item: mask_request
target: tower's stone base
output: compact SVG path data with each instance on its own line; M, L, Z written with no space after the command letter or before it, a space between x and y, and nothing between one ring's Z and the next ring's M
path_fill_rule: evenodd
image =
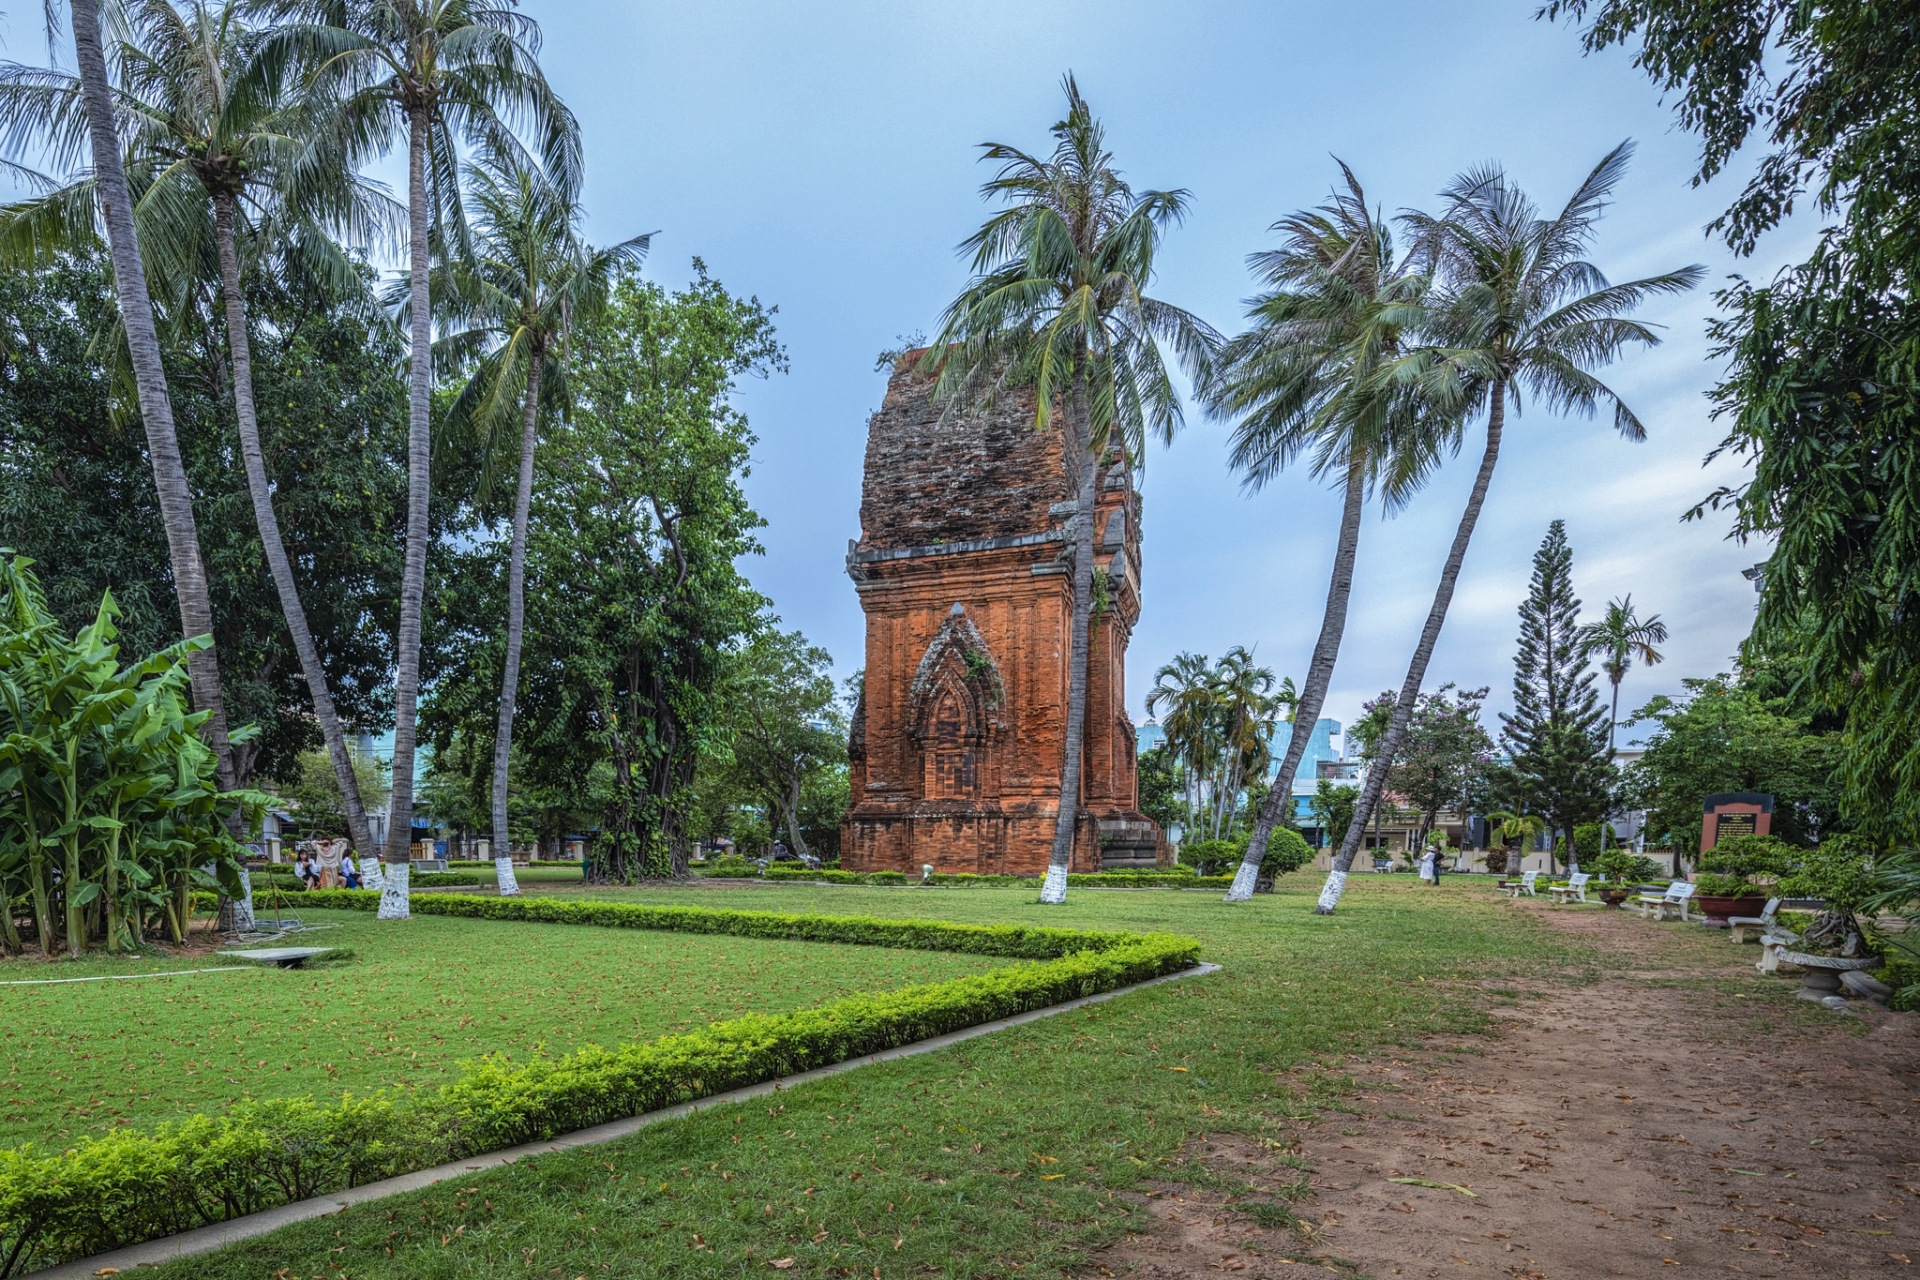
M935 810L890 813L855 810L841 823L842 868L862 872L896 870L916 875L928 864L939 873L1042 875L1050 860L1056 825L1055 813L1036 808L1018 814ZM1075 873L1109 870L1153 870L1173 865L1173 853L1157 826L1142 815L1117 812L1098 816L1081 811L1070 868Z

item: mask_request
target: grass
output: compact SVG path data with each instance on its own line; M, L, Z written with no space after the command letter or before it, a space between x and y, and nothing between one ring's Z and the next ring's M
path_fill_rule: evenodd
M333 946L354 952L351 962L291 972L265 968L146 979L0 988L0 1148L31 1142L52 1145L107 1128L220 1109L236 1101L437 1082L453 1074L459 1062L497 1051L516 1057L648 1039L750 1012L778 1012L823 1003L844 995L987 971L1004 962L985 957L822 944L420 916L398 928L357 912L305 911L306 923L333 927L283 943ZM99 955L76 963L0 963L0 981L226 968L210 958L121 960Z
M735 889L596 891L627 900L1168 931L1199 936L1223 973L1166 985L927 1055L866 1068L782 1092L778 1100L719 1107L606 1146L556 1154L340 1214L144 1274L167 1280L318 1276L334 1278L747 1276L884 1277L1069 1275L1138 1218L1119 1193L1166 1180L1248 1191L1274 1222L1286 1222L1286 1186L1245 1187L1185 1159L1189 1136L1233 1132L1277 1141L1292 1115L1353 1102L1341 1063L1348 1054L1433 1033L1471 1033L1485 1026L1477 998L1454 979L1556 980L1595 969L1596 955L1579 942L1543 932L1477 885L1454 880L1433 891L1400 878L1357 878L1337 916L1311 915L1317 876L1283 878L1279 894L1230 908L1210 894L1071 892L1066 908L1041 908L1030 889L914 890L772 886Z

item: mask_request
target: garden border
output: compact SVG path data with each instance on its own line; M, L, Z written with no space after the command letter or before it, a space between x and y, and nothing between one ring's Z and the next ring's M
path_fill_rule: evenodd
M248 1102L219 1115L192 1116L144 1131L117 1131L44 1155L32 1146L0 1151L0 1275L49 1258L104 1255L365 1186L523 1146L540 1149L561 1137L890 1052L1012 1019L1072 1007L1073 1002L1175 974L1198 972L1200 942L1176 935L581 901L448 895L415 900L419 914L650 929L990 955L1039 963L843 998L815 1008L736 1018L693 1032L607 1050L592 1046L523 1063L485 1057L437 1088L385 1089L328 1103L311 1097ZM376 891L313 890L307 905L373 911L380 897Z
M21 1280L84 1280L109 1267L126 1271L208 1253L305 1221L327 1217L350 1207L422 1189L465 1174L513 1165L522 1159L615 1141L655 1125L712 1108L762 1097L864 1067L938 1051L952 1045L1174 981L1219 972L1221 965L1203 962L1191 968L937 1036L892 1049L819 1067L795 1076L770 1080L532 1143L516 1146L275 1208L25 1274Z

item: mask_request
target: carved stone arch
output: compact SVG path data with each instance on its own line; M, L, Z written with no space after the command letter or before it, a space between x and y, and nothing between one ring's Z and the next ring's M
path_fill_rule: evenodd
M996 731L1005 688L998 667L979 632L960 605L956 604L927 648L916 671L907 704L907 730L922 753L921 794L926 799L972 799L979 794L984 751Z

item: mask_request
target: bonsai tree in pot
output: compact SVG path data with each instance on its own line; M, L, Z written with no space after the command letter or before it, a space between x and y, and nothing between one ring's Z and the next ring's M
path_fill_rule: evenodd
M1696 880L1696 900L1701 911L1712 920L1723 921L1732 916L1754 916L1764 907L1768 891L1779 883L1803 855L1772 836L1754 834L1729 837L1701 857L1701 873Z
M1601 899L1609 906L1618 907L1625 901L1634 886L1658 880L1664 874L1657 860L1616 845L1599 856L1593 864L1606 883L1599 891Z
M1823 902L1796 948L1811 954L1862 955L1874 945L1870 930L1863 928L1858 917L1878 895L1880 886L1876 874L1876 857L1884 851L1862 836L1843 834L1830 837L1812 850L1790 850L1796 861L1779 881L1779 892L1783 897L1818 899Z

